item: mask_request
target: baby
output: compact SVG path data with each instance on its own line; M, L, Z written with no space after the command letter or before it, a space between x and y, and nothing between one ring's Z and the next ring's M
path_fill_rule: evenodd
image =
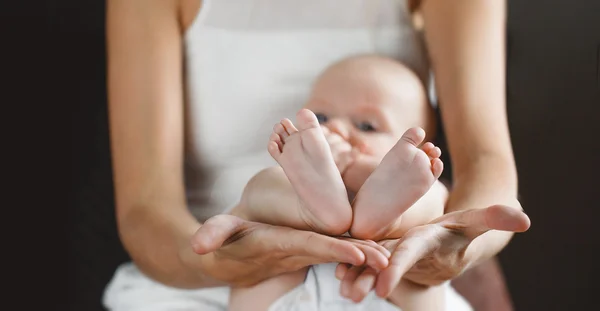
M268 146L268 151L280 166L266 169L254 176L243 191L242 202L247 208L242 217L255 221L338 236L349 232L353 238L376 240L400 237L412 227L424 224L442 215L448 192L438 179L443 169L440 149L429 142L424 143L427 133L435 133L435 117L420 79L410 69L394 60L379 56L356 56L341 61L326 69L316 80L309 102L297 115L296 125L286 118L275 125ZM253 287L231 289L230 310L267 310L277 300L306 280L308 267L295 273L286 274L265 281ZM403 280L387 300L405 310L432 310L443 309L443 291L421 287ZM366 263L375 268L386 268L376 262ZM288 193L282 199L281 193Z

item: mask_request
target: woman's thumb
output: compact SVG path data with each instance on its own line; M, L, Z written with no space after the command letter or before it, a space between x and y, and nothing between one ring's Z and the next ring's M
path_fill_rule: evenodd
M225 241L240 230L243 227L244 221L236 216L228 215L216 215L216 216L209 218L195 233L192 237L190 242L195 253L200 254L206 254L215 251L222 246Z
M523 232L529 229L531 223L529 217L521 210L511 207L503 205L494 205L483 209L475 209L457 213L454 217L450 217L443 221L444 225L453 227L456 226L463 230L466 236L472 240L484 233L490 230L495 230L515 232Z

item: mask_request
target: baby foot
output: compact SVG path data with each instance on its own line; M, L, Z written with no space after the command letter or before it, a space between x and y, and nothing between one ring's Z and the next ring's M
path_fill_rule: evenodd
M381 234L387 231L393 224L398 223L399 217L428 191L441 174L443 169L443 162L439 159L442 151L431 143L425 143L420 149L419 146L425 138L425 131L420 128L411 128L404 133L402 137L383 159L380 164L367 179L357 194L353 203L354 217L350 232L353 237L360 239L370 239L379 238Z
M271 155L282 167L300 200L298 214L302 221L312 229L318 232L334 235L344 234L349 228L352 221L352 211L341 175L335 164L329 145L326 140L315 114L309 110L303 109L297 113L297 121L298 129L287 118L274 126L274 132L270 139L268 150Z

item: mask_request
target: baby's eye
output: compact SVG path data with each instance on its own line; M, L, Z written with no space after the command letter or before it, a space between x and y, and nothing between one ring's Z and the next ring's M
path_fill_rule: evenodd
M328 117L325 115L321 113L315 113L316 116L319 123L322 124L326 123L328 121Z
M374 126L371 123L367 122L360 122L356 124L356 126L360 131L367 132L375 132L376 130Z

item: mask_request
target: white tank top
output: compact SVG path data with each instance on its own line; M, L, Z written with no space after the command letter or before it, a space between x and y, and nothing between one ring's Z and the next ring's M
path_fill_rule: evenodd
M186 106L186 151L185 155L186 193L191 211L201 219L224 211L237 203L248 180L263 168L277 164L269 157L266 147L273 125L284 117L294 120L294 115L307 101L312 84L318 74L333 62L355 54L378 53L400 60L416 71L423 81L428 81L429 69L422 34L414 29L405 0L204 0L201 10L185 34Z

